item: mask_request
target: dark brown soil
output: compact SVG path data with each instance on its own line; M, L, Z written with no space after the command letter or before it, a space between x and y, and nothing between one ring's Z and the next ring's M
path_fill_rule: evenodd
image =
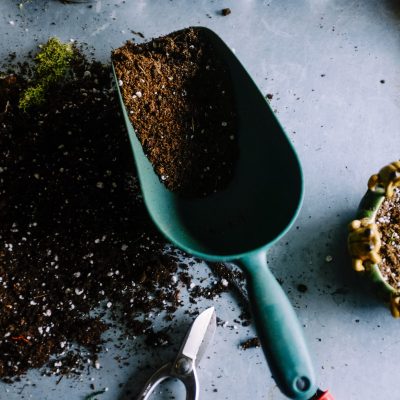
M221 10L221 14L224 16L228 16L232 12L230 8L225 8Z
M113 61L126 108L133 126L146 154L160 179L169 189L185 196L204 196L225 188L232 176L238 152L237 143L237 118L233 98L233 90L229 72L202 30L188 28L153 40L143 44L128 43L113 52Z
M241 343L241 349L246 350L248 349L257 347L257 348L261 346L259 339L256 337L249 339L244 342Z
M154 334L149 311L167 310L170 321L174 318L173 311L181 305L180 292L183 288L181 276L190 281L188 265L180 264L175 249L166 251L165 244L148 217L141 197L129 144L110 79L110 67L89 61L77 53L70 80L50 88L45 105L24 113L17 106L20 92L27 85L23 76L10 75L0 80L0 379L23 374L27 369L44 366L53 354L57 357L48 365L51 373L64 374L79 373L89 358L93 366L102 343L101 333L108 328L102 314L108 314L112 321L121 323L128 335L149 335L148 344L167 344L165 336ZM217 294L228 289L224 286L210 285L209 293ZM85 346L90 353L83 360L78 346Z
M308 287L304 284L301 283L297 285L297 289L299 292L304 293L308 291Z
M382 258L382 261L379 266L385 280L392 286L398 290L400 287L400 188L395 188L393 197L385 200L378 211L376 220L381 236L382 246L381 244L380 254Z

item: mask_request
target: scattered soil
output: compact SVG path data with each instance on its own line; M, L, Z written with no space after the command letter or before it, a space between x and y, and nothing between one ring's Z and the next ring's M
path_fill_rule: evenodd
M382 258L382 262L378 265L385 280L392 286L398 290L400 287L400 189L395 187L393 196L389 199L386 198L378 211L376 218L376 222L381 235L381 245L380 254Z
M113 61L126 108L133 126L146 154L160 179L169 189L184 196L195 197L205 196L222 189L228 184L233 174L234 164L238 155L237 136L237 118L233 98L233 90L229 72L203 31L195 28L188 28L153 40L143 44L136 44L130 41L113 52Z
M121 325L129 336L148 335L148 345L168 345L168 337L164 332L156 333L152 327L151 311L165 310L169 321L173 320L175 311L181 304L180 293L191 279L189 266L181 262L180 253L166 245L147 215L140 192L131 152L111 80L110 67L88 60L77 49L69 80L48 88L45 104L24 112L18 108L19 97L27 85L26 75L16 75L10 68L7 76L0 77L0 378L6 381L32 368L47 366L44 372L50 374L78 374L89 365L99 367L96 359L102 343L101 335L109 327L104 316ZM211 297L228 290L227 286L210 284L207 292Z

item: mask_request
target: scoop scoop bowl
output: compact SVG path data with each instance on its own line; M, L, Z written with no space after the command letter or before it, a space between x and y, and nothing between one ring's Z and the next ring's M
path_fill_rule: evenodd
M309 399L317 390L312 364L298 319L283 290L268 268L266 255L269 248L287 232L298 213L302 199L303 188L301 168L297 157L287 137L265 99L244 68L226 44L213 32L206 28L195 28L203 30L230 71L239 121L238 134L239 156L232 181L225 190L203 198L184 198L168 190L160 181L146 156L131 124L119 90L119 97L133 152L144 200L150 215L156 225L167 239L186 252L206 260L238 263L246 275L250 302L257 332L273 376L281 391L292 399Z

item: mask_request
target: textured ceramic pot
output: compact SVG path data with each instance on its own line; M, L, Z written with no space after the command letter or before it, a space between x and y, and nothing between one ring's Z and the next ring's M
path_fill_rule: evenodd
M379 266L381 259L379 254L381 245L380 234L376 222L376 215L385 198L390 198L393 194L394 187L400 186L400 162L397 161L390 164L381 169L378 174L372 175L368 183L368 189L361 201L358 208L356 219L349 224L348 245L349 252L352 258L352 265L354 270L363 276L368 283L379 296L389 303L393 317L400 317L400 290L390 285L384 278L380 270Z

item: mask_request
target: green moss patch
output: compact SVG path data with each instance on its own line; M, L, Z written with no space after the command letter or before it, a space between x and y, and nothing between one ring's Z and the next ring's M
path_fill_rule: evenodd
M46 96L46 92L49 86L58 82L64 79L71 67L71 64L74 58L74 47L70 44L65 44L56 38L51 38L47 43L42 46L40 52L36 55L35 60L34 78L31 85L22 93L19 103L19 107L25 111L29 108L35 106L39 106L45 102Z

